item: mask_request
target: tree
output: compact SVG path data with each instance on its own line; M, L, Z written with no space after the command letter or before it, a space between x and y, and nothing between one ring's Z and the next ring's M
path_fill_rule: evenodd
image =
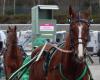
M5 14L5 2L7 1L4 0L3 5L3 17Z

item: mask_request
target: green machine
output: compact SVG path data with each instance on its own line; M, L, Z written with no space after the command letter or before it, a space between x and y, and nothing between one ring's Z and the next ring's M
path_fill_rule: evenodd
M55 39L56 25L56 21L57 20L53 19L53 12L54 10L58 10L60 8L56 5L39 5L32 7L32 14L31 12L32 16L32 33L33 39L32 44L33 42L32 46L33 44L34 46L34 40L39 37L41 37L47 39L49 41L54 41Z

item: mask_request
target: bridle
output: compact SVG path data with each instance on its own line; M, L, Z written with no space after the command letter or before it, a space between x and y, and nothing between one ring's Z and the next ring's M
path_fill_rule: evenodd
M75 20L72 20L70 19L70 29L69 30L70 30L70 41L72 42L70 43L70 48L73 49L75 51L75 45L77 45L77 44L84 44L85 42L82 42L81 41L77 43L76 44L74 43L74 36L73 36L73 31L71 26L73 25L73 23L76 23L79 22L79 23L84 23L87 24L88 27L90 26L90 21L87 20L85 19L75 19ZM80 39L82 40L82 37L78 37L78 41ZM89 32L89 28L88 28L88 32ZM88 34L89 34L89 33ZM87 41L88 41L88 40Z

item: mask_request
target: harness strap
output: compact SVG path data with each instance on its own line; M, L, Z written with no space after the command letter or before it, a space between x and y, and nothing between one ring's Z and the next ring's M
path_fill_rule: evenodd
M77 78L74 80L82 80L82 79L85 75L88 69L88 65L86 65L81 75ZM62 79L63 80L70 80L66 77L65 77L62 71L62 66L63 65L59 64L59 69ZM89 75L90 79L88 80L91 80L91 75ZM92 78L92 80L93 80L93 79Z
M43 65L43 69L44 69L46 75L47 75L48 69L49 66L52 58L55 53L58 49L54 47L53 47L47 52L50 52L46 54L46 59ZM64 46L64 42L60 44L59 43L57 47L61 47L60 48Z
M88 69L88 66L86 65L82 73L76 80L81 80L85 75Z
M68 80L68 78L64 76L63 72L62 71L62 66L63 65L59 64L59 69L62 79L63 80Z

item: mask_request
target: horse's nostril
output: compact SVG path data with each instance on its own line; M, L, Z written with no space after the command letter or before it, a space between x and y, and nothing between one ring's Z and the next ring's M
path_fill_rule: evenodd
M78 58L82 61L83 59L83 57Z
M75 54L75 57L77 57L77 54Z
M86 57L86 54L84 54L84 57Z

